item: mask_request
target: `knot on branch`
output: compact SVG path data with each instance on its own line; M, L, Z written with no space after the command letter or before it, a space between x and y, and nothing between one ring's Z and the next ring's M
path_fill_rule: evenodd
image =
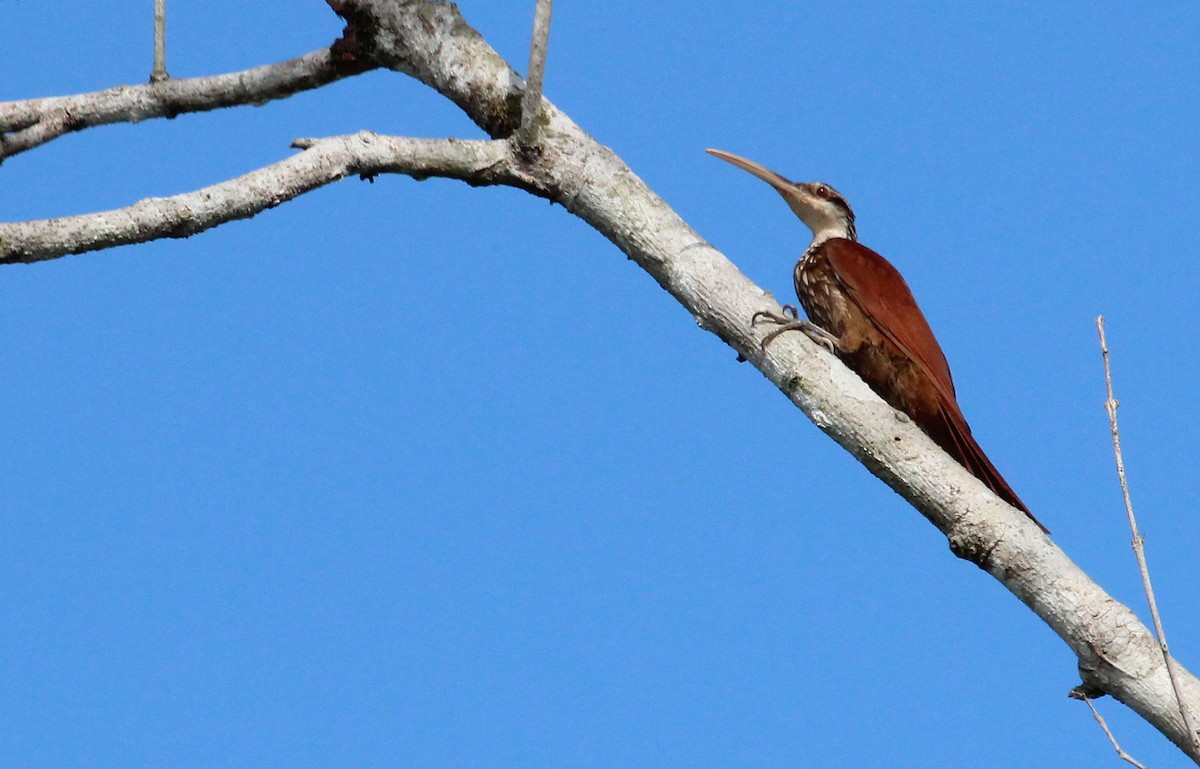
M347 18L347 24L341 36L330 46L330 60L337 72L341 75L347 75L358 74L373 69L378 66L369 55L363 43L363 37L357 24Z
M505 94L504 98L499 101L480 103L477 123L494 139L510 139L520 128L522 117L522 92L514 89Z
M951 551L957 557L975 564L985 571L991 573L990 564L992 560L992 554L998 544L998 540L991 537L981 537L978 531L966 530L960 526L956 526L949 533L947 537Z

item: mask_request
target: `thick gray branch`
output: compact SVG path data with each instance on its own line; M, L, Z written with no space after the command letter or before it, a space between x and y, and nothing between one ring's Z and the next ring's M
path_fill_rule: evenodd
M955 553L988 571L1044 620L1076 653L1083 682L1126 703L1190 755L1190 747L1163 661L1152 636L1132 612L1103 591L1027 518L998 499L911 423L885 404L837 360L798 334L783 337L764 354L756 344L762 333L748 323L755 311L779 309L776 303L672 211L615 154L592 139L550 103L545 101L541 141L528 170L548 195L585 220L639 264L692 314L698 325L718 335L756 366L820 427L946 532ZM328 0L374 35L367 45L378 63L411 74L448 97L494 136L505 135L514 127L522 81L448 4L375 0ZM1188 672L1182 689L1190 707L1200 709L1200 683Z
M450 3L421 0L391 0L387 2L359 2L355 0L326 0L332 9L347 21L347 31L354 30L361 50L377 64L411 76L433 88L462 109L465 114L493 138L507 138L519 127L524 80L489 45L480 45L481 38L462 18L456 6Z
M136 86L122 86L91 93L0 103L0 161L50 141L66 133L100 125L174 116L183 113L246 105L258 105L302 91L319 87L347 76L360 73L374 66L354 54L352 46L344 40L329 48L321 49L292 60L258 67L240 72L199 78L169 79Z

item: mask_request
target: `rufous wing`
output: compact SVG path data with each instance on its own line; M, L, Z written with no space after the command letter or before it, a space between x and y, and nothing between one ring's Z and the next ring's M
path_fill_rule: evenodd
M899 348L928 372L942 397L952 402L956 400L955 390L948 363L942 350L902 275L881 255L853 240L834 238L825 242L822 247L837 278L847 294L870 320Z
M903 277L883 256L850 239L834 238L825 242L822 247L837 278L847 295L884 335L927 374L939 396L939 414L935 424L922 424L922 428L945 450L1003 499L1024 512L1044 531L1049 532L1032 514L1004 479L975 440L957 402L953 381L945 355Z

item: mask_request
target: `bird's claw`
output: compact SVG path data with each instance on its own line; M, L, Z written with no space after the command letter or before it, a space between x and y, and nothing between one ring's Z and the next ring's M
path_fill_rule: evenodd
M767 335L760 343L760 348L764 351L771 342L780 335L791 330L801 330L811 339L833 354L837 354L838 339L827 331L807 320L800 319L798 309L791 305L784 305L780 314L770 311L756 311L751 319L752 325L756 324L760 318L779 327Z
M798 309L794 306L789 304L782 307L782 314L775 313L771 311L758 311L754 313L751 319L752 326L757 323L760 317L771 323L779 325L789 324L795 322L799 319Z
M826 330L819 327L814 324L808 323L802 330L814 341L826 349L830 354L837 355L839 344L839 340Z

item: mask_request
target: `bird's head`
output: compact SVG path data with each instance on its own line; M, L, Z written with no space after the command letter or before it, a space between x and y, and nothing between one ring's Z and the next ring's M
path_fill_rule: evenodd
M791 181L755 162L731 153L708 148L707 153L741 168L766 182L779 192L792 210L812 231L814 244L835 237L856 240L855 217L852 209L846 199L830 185L819 182L805 183Z

